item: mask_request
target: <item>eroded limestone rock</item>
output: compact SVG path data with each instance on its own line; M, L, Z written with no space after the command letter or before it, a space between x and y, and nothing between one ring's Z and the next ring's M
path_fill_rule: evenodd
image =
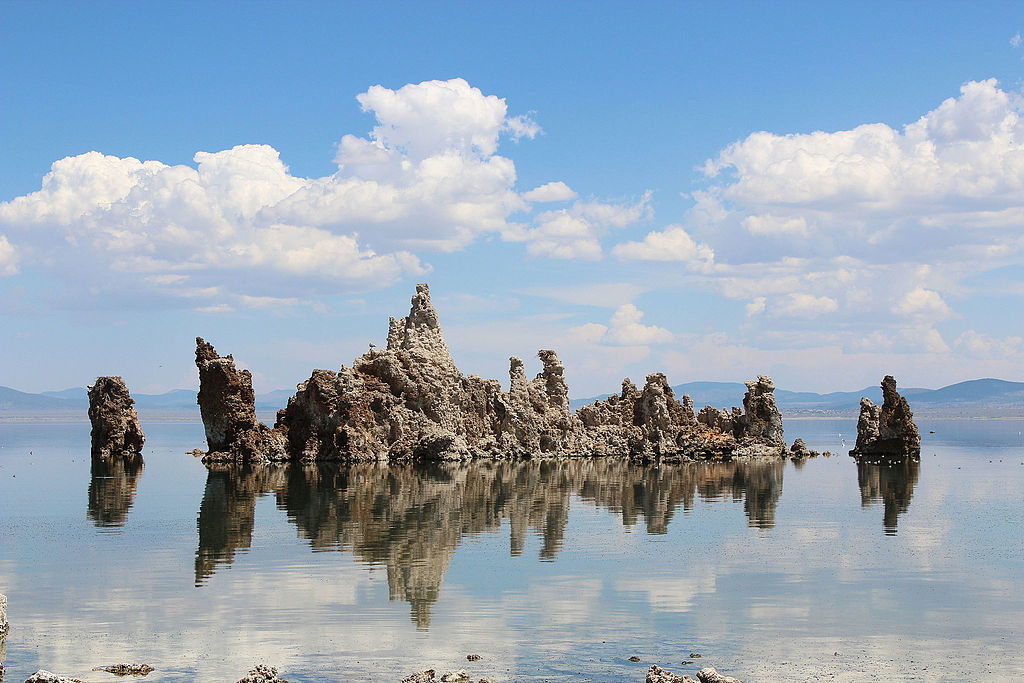
M646 683L693 683L693 679L685 675L679 675L652 664L648 671L645 679Z
M236 369L232 356L220 357L209 344L197 338L196 362L201 374L200 403L210 449L206 459L258 460L295 459L306 461L434 461L541 455L627 455L639 458L713 458L735 454L785 456L781 418L775 403L771 378L761 377L749 384L743 410L719 413L709 408L696 415L689 396L677 401L663 373L650 374L642 390L625 379L621 393L571 413L564 365L552 349L537 352L542 368L533 380L528 380L522 359L510 357L509 391L502 391L499 382L461 373L450 355L427 284L419 284L407 317L390 319L386 349L372 348L339 371L315 370L279 414L273 430L256 421L250 373Z
M92 456L99 459L108 460L119 455L136 459L142 451L145 439L134 405L134 401L121 377L98 377L93 385L88 388L89 408L88 413L92 427L91 434Z
M209 461L228 460L245 460L252 461L281 460L287 458L283 436L256 420L254 395L251 372L237 369L232 356L220 357L212 345L197 336L195 361L199 371L200 387L197 398L207 438L208 452L204 459Z
M24 682L27 683L83 683L81 680L64 677L45 670L38 670Z
M278 670L274 667L263 665L258 665L247 673L247 675L236 683L286 683L288 682L277 677Z
M0 639L6 634L9 629L9 624L7 618L7 605L8 603L6 595L0 594Z
M783 432L782 416L777 407L774 396L775 387L772 378L765 376L758 376L757 380L745 382L747 390L743 400L745 414L740 422L742 426L742 433L736 433L737 437L749 437L769 445L785 447Z
M888 375L882 380L883 406L877 406L866 397L861 399L856 447L849 454L856 456L874 458L918 457L920 453L920 436L908 403L896 390L896 380Z
M740 680L720 674L714 667L706 667L697 672L697 677L700 683L742 683Z

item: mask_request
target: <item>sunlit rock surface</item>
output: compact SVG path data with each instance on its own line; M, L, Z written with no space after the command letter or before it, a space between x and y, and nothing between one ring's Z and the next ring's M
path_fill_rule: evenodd
M121 377L98 377L93 385L88 387L89 408L88 412L91 424L91 449L93 458L107 460L117 457L139 458L144 444L145 438L129 391Z
M877 406L867 398L862 398L857 428L858 432L856 446L849 454L857 456L883 459L905 457L918 457L920 453L920 436L908 403L896 390L896 380L888 375L882 380L883 406Z
M237 369L231 356L222 357L204 340L197 338L196 362L200 376L199 400L209 447L206 462L226 460L257 461L290 459L306 461L438 461L543 455L576 456L615 455L643 458L709 459L730 456L787 456L781 416L775 403L773 380L763 376L748 383L743 409L719 412L706 408L697 415L688 397L677 400L663 373L650 374L641 390L625 379L621 393L571 413L564 366L553 349L538 351L542 371L529 381L521 358L510 357L508 392L502 391L499 381L463 375L452 359L426 284L419 284L407 318L390 318L386 349L373 348L340 371L315 370L279 413L273 430L256 421L250 372Z

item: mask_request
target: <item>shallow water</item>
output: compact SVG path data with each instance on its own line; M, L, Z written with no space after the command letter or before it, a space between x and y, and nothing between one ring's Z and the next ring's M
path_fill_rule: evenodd
M920 421L925 441L920 465L859 467L847 456L793 463L634 466L618 460L500 462L391 468L374 465L208 470L185 452L204 443L200 423L148 422L145 467L90 472L88 423L0 423L0 591L10 598L6 662L8 683L43 668L91 682L119 680L91 667L122 662L146 662L158 668L145 681L235 681L255 663L275 664L289 681L394 680L422 668L457 669L503 681L641 681L652 662L683 674L710 665L744 680L1018 680L1024 678L1024 542L1024 421ZM787 438L803 437L812 448L845 452L855 429L853 420L789 420Z

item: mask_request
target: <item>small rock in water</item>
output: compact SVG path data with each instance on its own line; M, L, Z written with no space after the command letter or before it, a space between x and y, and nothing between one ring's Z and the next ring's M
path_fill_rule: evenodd
M440 679L441 683L461 683L468 682L469 678L467 672L464 670L457 670L448 672L442 675Z
M431 669L412 674L402 679L402 683L433 683L435 680L435 670Z
M648 670L645 681L647 683L693 683L693 679L686 675L681 676L653 664Z
M254 669L250 670L246 676L236 683L286 683L288 682L277 677L278 670L274 667L263 665L257 665Z
M470 654L465 658L469 661L478 661L482 659L482 657L478 654Z
M78 679L66 678L45 670L37 670L30 678L25 681L25 683L84 683Z
M92 670L97 671L104 671L119 676L131 675L144 676L155 670L154 668L146 664L118 664L113 666L97 667Z
M700 670L697 674L698 680L702 683L743 683L737 679L720 674L714 667L708 667Z
M691 652L688 656L692 659L700 658L702 655L699 653L695 653Z
M488 678L481 678L478 683L496 683L498 682L494 679Z
M634 663L639 662L641 661L639 657L637 656L631 656L630 658L629 656L629 661Z

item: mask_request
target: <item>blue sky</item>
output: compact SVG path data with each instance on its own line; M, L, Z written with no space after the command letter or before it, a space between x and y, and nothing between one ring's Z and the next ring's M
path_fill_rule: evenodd
M671 381L740 380L767 372L784 388L822 391L860 388L891 372L905 385L935 386L986 375L1021 381L1024 279L1024 106L1021 102L1023 12L1013 3L559 3L50 3L0 2L0 346L0 384L33 391L85 384L100 374L122 374L135 392L193 386L192 337L202 334L253 370L258 391L294 386L314 367L336 367L385 337L387 315L404 315L415 281L429 281L453 351L465 371L506 379L507 357L555 347L566 361L574 396L614 390L621 378L665 370Z

